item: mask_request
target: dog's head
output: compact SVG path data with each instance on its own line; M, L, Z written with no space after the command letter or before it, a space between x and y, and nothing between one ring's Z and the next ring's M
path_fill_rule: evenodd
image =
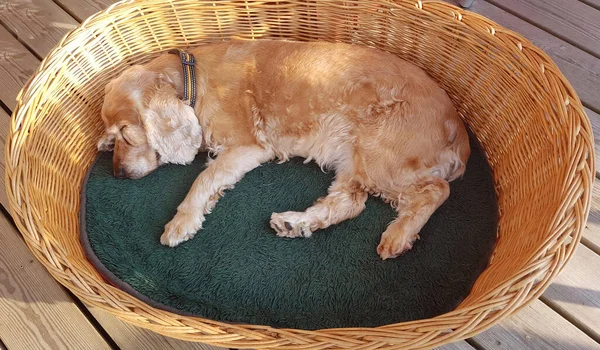
M105 125L105 132L98 143L98 149L102 151L114 151L113 160L113 169L115 176L123 178L140 178L152 172L159 166L166 163L187 164L193 160L202 142L202 134L200 126L193 109L178 97L175 85L168 75L149 70L143 66L132 66L120 76L107 84L102 112L102 119Z

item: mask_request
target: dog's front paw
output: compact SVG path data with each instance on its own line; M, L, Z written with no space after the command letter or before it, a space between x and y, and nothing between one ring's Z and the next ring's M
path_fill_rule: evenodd
M165 226L165 230L160 239L161 244L171 247L175 247L181 243L190 239L195 235L197 231L201 229L203 217L197 218L195 215L186 213L178 212L172 220Z
M393 230L389 230L383 233L380 243L377 248L377 252L383 261L384 260L394 258L409 250L413 247L414 242L419 238L418 234L407 234L402 231L392 229L392 227L389 228Z
M305 219L306 214L301 212L285 212L283 213L273 213L270 221L270 225L276 232L277 236L282 237L287 237L291 238L298 237L309 237L313 234L310 228L310 223Z

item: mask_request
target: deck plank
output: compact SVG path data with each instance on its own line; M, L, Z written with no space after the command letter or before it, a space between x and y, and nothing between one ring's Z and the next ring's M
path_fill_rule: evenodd
M10 116L2 109L0 107L0 203L6 210L6 211L10 212L8 200L6 192L5 181L5 151L4 153L5 148L6 140L8 136L9 126L9 120Z
M78 21L81 22L85 20L85 19L99 11L106 9L106 8L117 1L110 0L56 0L57 3L69 13Z
M39 60L32 54L5 29L4 27L0 26L0 73L2 84L0 91L0 100L10 108L13 109L16 104L15 98L23 86L39 65Z
M595 156L594 158L596 166L596 176L598 177L600 174L600 151L599 153L600 147L600 115L597 113L589 109L584 107L584 109L591 123L594 140Z
M110 335L117 344L123 350L136 350L140 349L149 350L162 350L167 349L190 350L226 350L224 348L198 343L190 342L167 337L151 331L133 326L118 319L106 312L102 310L91 307L89 309L92 314Z
M575 253L564 269L544 293L541 299L546 303L566 317L597 341L600 342L600 283L600 256L595 253L591 250L580 244L577 248Z
M515 349L530 350L562 349L566 350L579 349L600 349L600 345L576 327L563 318L541 301L536 300L523 309L487 331L473 337L474 342L485 349L504 350L511 350Z
M475 348L465 341L460 341L458 342L457 342L445 345L438 348L435 349L437 350L475 350Z
M10 247L10 249L2 249L0 256L0 311L0 337L8 349L111 349L106 342L91 324L83 313L79 310L65 290L52 278L41 264L31 254L12 225L4 216L0 214L0 241L3 247Z
M487 1L508 11L548 31L555 36L562 38L592 54L597 57L600 57L600 11L577 0L487 0Z
M74 19L51 0L12 0L0 2L0 22L22 42L40 57L44 57L60 40L67 32L75 28L78 24Z
M590 212L586 226L583 236L582 241L586 246L598 254L600 254L600 180L595 180L592 191L592 198ZM596 152L600 154L600 148L596 146ZM595 163L599 166L600 166L600 163Z
M582 2L599 10L600 10L600 0L579 0Z

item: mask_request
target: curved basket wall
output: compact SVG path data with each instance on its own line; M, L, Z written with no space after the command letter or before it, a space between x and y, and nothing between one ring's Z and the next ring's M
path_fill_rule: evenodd
M23 89L13 116L6 154L7 190L14 219L31 250L56 279L86 303L109 312L126 321L169 336L237 348L277 347L286 349L383 348L413 348L432 347L477 334L538 297L571 257L587 217L594 173L594 146L590 124L575 92L548 56L525 39L483 17L440 2L367 0L327 1L242 1L152 0L143 2L123 1L85 21L81 26L67 35L42 63L39 70ZM479 278L469 297L453 312L431 319L390 325L374 329L286 330L251 325L232 325L199 318L181 316L153 308L104 282L85 257L79 242L78 217L81 182L96 153L96 142L102 129L100 114L104 85L130 64L143 62L170 48L192 46L235 37L246 39L273 38L338 41L377 47L419 64L447 90L461 114L482 143L493 170L500 209L499 238L492 263Z

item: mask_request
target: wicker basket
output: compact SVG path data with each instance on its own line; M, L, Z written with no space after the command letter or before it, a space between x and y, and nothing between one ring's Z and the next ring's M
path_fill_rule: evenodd
M344 348L376 349L427 348L462 339L481 332L538 297L569 260L580 238L587 217L594 174L592 129L575 92L549 57L524 38L480 16L441 2L365 0L329 1L247 1L153 0L144 2L123 1L95 15L65 37L48 56L20 94L12 121L6 156L7 190L14 219L33 253L57 280L88 304L104 310L128 322L173 337L235 348L327 349ZM78 214L82 181L97 152L95 146L102 129L100 114L104 85L130 64L143 62L170 48L192 46L233 37L246 39L271 38L336 41L372 46L392 52L421 66L447 90L461 114L482 143L492 168L500 207L499 238L491 264L478 279L469 297L454 311L435 318L371 328L339 329L308 331L226 323L178 315L153 308L106 283L87 260L79 243Z

